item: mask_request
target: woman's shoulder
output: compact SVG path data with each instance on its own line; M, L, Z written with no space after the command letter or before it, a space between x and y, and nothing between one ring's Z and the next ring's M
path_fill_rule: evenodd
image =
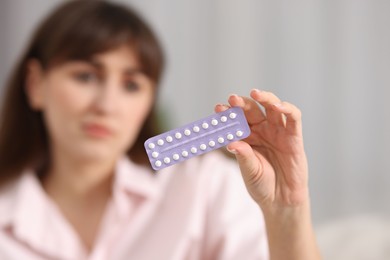
M18 202L20 193L23 188L24 184L30 181L32 173L29 171L25 171L13 179L10 180L5 183L1 183L0 188L0 212L3 212L0 215L0 224L3 224L8 221L14 209Z
M180 185L197 186L197 190L201 190L203 192L207 191L214 193L223 190L239 190L245 192L245 188L237 162L234 159L230 158L220 151L214 151L203 155L195 157L176 165L164 169L159 172L157 172L158 178L167 179L169 183L180 183Z
M236 179L241 177L241 176L237 162L220 151L214 151L195 157L180 163L163 169L155 173L157 179L159 179L171 182L173 181L182 183L187 182L194 183L203 183L204 186L211 186L220 185L230 179Z
M242 180L240 180L241 176L238 165L235 160L227 156L220 151L214 151L198 156L155 172L149 167L137 165L127 159L120 161L116 177L119 184L127 186L128 188L137 189L142 186L147 190L153 190L153 193L165 192L167 189L177 189L181 190L181 187L189 187L189 190L199 190L214 189L228 183L233 183L233 185L241 185ZM135 183L137 184L135 188Z
M123 175L127 176L127 178L138 179L148 179L154 182L166 182L167 180L179 178L184 181L186 179L191 180L203 178L211 179L209 178L218 178L223 177L223 178L235 175L240 175L238 165L235 160L220 151L213 151L206 154L194 157L190 159L174 165L170 166L158 171L154 171L149 167L137 165L126 158L127 159L119 161L119 172L125 172Z
M244 196L248 197L237 162L220 151L213 151L206 154L198 156L177 164L165 168L159 171L154 172L149 168L142 166L136 165L130 161L124 161L117 174L117 183L129 190L137 191L141 190L146 194L160 196L167 198L168 194L173 194L176 198L178 193L182 196L203 198L209 201L224 197L227 194L234 194L238 197Z
M221 175L219 174L224 174L234 172L238 172L239 170L237 162L220 151L214 151L203 155L192 158L182 163L166 168L166 172L177 173L192 175L194 174L198 176L211 173Z

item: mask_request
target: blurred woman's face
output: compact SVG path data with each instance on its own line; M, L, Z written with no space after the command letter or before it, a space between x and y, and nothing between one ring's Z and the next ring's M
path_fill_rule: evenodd
M30 96L34 99L33 103L35 107L43 111L45 121L49 134L53 152L81 159L93 160L114 159L125 153L134 142L152 106L154 91L153 82L141 71L136 54L133 50L124 46L95 56L89 61L71 61L55 67L42 74L35 89Z

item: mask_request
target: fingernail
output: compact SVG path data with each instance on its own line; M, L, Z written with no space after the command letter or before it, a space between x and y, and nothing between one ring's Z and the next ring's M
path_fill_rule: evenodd
M238 97L238 95L236 94L230 94L230 97Z
M228 107L230 107L228 105L220 103L218 103L217 106Z
M254 89L256 88L252 89L252 91L259 93L263 92L262 91L258 89Z
M283 104L281 103L275 103L273 104L275 107L282 108L283 106Z
M238 154L237 150L235 149L230 149L227 147L226 147L228 152L232 153L233 154Z

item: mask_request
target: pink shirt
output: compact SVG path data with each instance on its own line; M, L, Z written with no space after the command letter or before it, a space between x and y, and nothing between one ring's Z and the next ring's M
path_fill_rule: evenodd
M82 259L97 260L120 260L125 259L148 260L173 260L212 259L235 260L268 259L267 241L263 219L259 208L248 195L235 162L224 157L216 151L207 155L198 157L165 169L155 174L148 169L137 165L124 158L118 162L113 185L113 195L108 205L92 251L88 255L75 231L52 200L45 193L32 171L26 171L15 181L0 188L0 259L15 259L19 260L44 259L78 260Z

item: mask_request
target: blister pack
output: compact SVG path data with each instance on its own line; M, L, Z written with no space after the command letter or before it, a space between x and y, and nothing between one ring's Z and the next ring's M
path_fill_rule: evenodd
M193 122L150 138L145 141L144 145L152 167L155 170L160 170L167 167L219 148L228 145L229 143L243 139L250 135L250 129L245 117L244 112L240 107L232 107L225 111L214 114L202 119Z

